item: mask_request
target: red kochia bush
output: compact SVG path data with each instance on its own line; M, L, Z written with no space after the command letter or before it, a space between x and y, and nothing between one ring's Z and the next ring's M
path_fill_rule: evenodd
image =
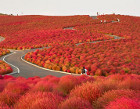
M12 76L10 75L5 75L4 74L3 79L12 80L16 79Z
M4 76L0 75L0 79L3 79L3 77Z
M2 92L6 84L6 82L1 80L0 81L0 92Z
M140 101L134 99L126 98L122 97L124 98L117 99L114 101L110 102L110 104L104 108L107 109L140 109Z
M136 90L140 90L140 79L136 78L133 77L133 78L129 76L127 77L126 78L126 79L118 84L118 88L121 89L129 89Z
M127 90L129 89L125 90L127 89L123 90L111 90L104 93L104 95L97 99L97 100L93 105L98 109L102 109L103 108L110 103L110 102L115 100L116 99L124 97L129 98L135 98L133 99L137 98L135 97L140 98L140 93L133 90Z
M0 109L13 109L11 108L7 105L2 102L0 102Z
M55 78L55 76L49 75L47 76L42 78L42 80L46 80L47 81L53 78Z
M84 83L88 81L88 82L92 82L95 81L94 77L90 77L86 75L83 75L75 77L78 79L80 83Z
M34 93L27 93L26 95L22 96L18 103L15 105L14 109L58 109L58 106L61 101L63 101L63 98L60 96L56 94L49 92L36 92Z
M117 74L112 74L114 75L109 75L108 78L112 79L110 80L118 81L122 81L127 77L125 76L129 76L130 75L126 75L124 74L125 75Z
M9 90L9 92L4 92L0 93L0 102L4 102L2 103L9 105L7 106L11 106L16 103L20 96L19 94L13 93L12 94Z
M4 76L4 78L0 80L0 103L2 102L1 106L9 106L10 108L17 109L92 109L92 105L94 109L102 109L112 105L110 105L113 101L113 106L116 105L116 101L119 105L117 99L121 99L123 97L128 100L123 100L128 102L128 106L131 107L132 102L131 101L137 102L136 99L140 101L140 96L139 85L140 75L121 75L119 74L117 75L105 77L89 77L85 75L79 76L71 76L73 75L64 76L60 78L52 76L47 76L43 78L37 77L31 77L27 79L20 77ZM122 101L123 105L127 104L127 103Z
M74 98L70 98L63 102L61 104L59 108L60 109L93 109L91 104L86 100L83 99L79 97L72 97Z
M71 91L70 96L71 97L80 97L84 99L89 101L91 103L97 99L97 98L101 96L104 90L102 86L100 85L102 84L97 84L92 82L88 82L83 84L82 85L77 87Z
M53 75L49 75L47 76L42 78L42 80L47 81L54 84L58 84L60 79L59 77L51 76Z
M45 81L40 81L29 91L37 92L35 91L47 92L51 92L53 89L53 84Z
M9 92L9 91L13 93L20 94L21 94L21 95L25 93L29 88L26 84L22 83L14 82L9 82L6 87L5 86L4 92Z
M61 77L58 85L58 90L62 92L63 92L64 95L68 94L75 86L79 84L78 79L76 77L69 75L67 76L65 76Z
M54 77L48 80L48 82L52 83L53 84L58 84L60 80L60 78L54 76Z

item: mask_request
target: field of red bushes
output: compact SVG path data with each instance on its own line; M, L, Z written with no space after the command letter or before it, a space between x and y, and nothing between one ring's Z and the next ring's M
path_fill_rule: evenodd
M90 44L85 44L69 46L55 46L50 48L46 48L42 50L38 50L38 49L34 52L27 53L24 58L28 61L38 65L49 69L58 70L74 73L80 74L81 72L82 67L85 66L88 71L88 74L92 75L105 76L116 73L122 73L120 74L128 73L132 73L139 74L140 68L140 63L139 65L140 59L139 52L138 48L132 48L136 45L130 47L130 42L129 40L126 44L125 40L121 40L119 41L109 41L96 43Z
M25 49L38 48L44 46L48 46L53 44L58 41L61 43L66 42L63 44L68 43L72 40L69 41L67 40L71 37L73 39L72 42L76 42L87 40L91 37L93 40L94 36L95 36L95 40L98 40L99 37L104 38L103 36L99 34L90 36L90 35L89 33L85 33L76 31L63 31L63 28L68 27L73 27L75 26L99 23L99 20L96 19L94 20L90 17L88 15L84 15L82 16L0 16L0 36L6 37L5 38L5 39L0 45L1 48L20 49ZM52 42L52 40L56 40L55 42ZM79 36L81 35L82 37ZM62 39L61 41L59 40Z
M105 76L116 73L120 73L122 74L126 73L130 74L132 73L136 74L140 74L140 45L139 38L140 34L139 32L140 26L140 21L139 17L126 16L116 15L110 15L108 16L99 16L99 19L104 19L108 17L107 21L107 22L111 22L109 21L108 20L112 19L113 22L115 18L116 19L119 18L120 22L96 24L89 24L77 26L74 28L77 30L64 30L60 33L65 32L67 33L62 35L62 36L66 36L69 38L67 39L61 38L61 34L58 38L59 40L55 39L54 41L49 41L53 43L50 48L45 49L41 50L36 50L35 52L27 53L24 58L28 61L48 69L58 70L68 72L80 74L81 73L81 69L84 65L88 71L88 74L91 75ZM123 38L121 39L114 39L109 35L115 35L121 37ZM84 42L89 42L98 41L96 40L101 41L103 42L93 43L84 43ZM75 43L78 43L83 42L81 45L75 45ZM53 36L58 36L58 35L53 34L55 35ZM74 39L73 35L76 36ZM85 33L89 35L84 35ZM105 39L108 37L110 39ZM77 40L75 40L76 38L77 37Z
M111 39L111 37L103 35L104 34L97 33L93 34L85 33L74 30L68 30L58 29L56 30L28 30L28 33L26 29L26 31L20 31L16 33L18 35L13 37L15 38L8 37L10 38L7 37L6 40L0 43L0 47L5 48L9 48L16 49L20 50L25 49L37 48L51 46L59 44L63 45L74 44L81 42L89 42L97 40L106 40Z
M126 39L134 39L138 40L139 39L140 31L139 33L140 25L139 27L140 23L140 19L139 17L125 16L119 16L115 15L117 16L113 16L120 19L120 22L108 23L95 24L91 24L80 26L76 26L75 29L78 30L86 32L94 33L95 32L105 34L111 34L116 35L122 37ZM99 16L99 19L105 19L101 17L103 16ZM108 17L110 16L105 16ZM113 21L113 18L112 19Z
M38 77L31 77L27 79L26 79L22 77L17 77L17 78L10 76L6 75L2 77L0 77L0 108L3 109L139 109L140 107L140 76L138 75L132 74L134 75L127 75L129 74L124 75L116 74L117 75L113 75L106 77L100 77L102 76L94 77L90 77L85 75L79 76L64 76L60 78L53 76L47 76L42 78Z
M39 16L32 15L28 16L0 16L0 36L6 37L4 41L0 43L0 47L2 48L19 49L25 49L38 48L40 47L54 45L58 43L65 44L81 42L91 42L97 40L102 40L111 39L113 38L104 34L113 34L126 38L135 38L140 35L139 34L139 26L140 22L139 21L139 17L126 16L120 15L103 15L96 17L99 19L93 19L89 16L87 15L75 16ZM76 30L62 30L66 27L75 27ZM101 23L100 20L106 20L106 23ZM117 19L120 19L120 22L116 22L112 23L112 21L117 21Z
M97 16L97 19L93 19L89 16L18 16L0 16L0 36L2 36L6 39L0 43L0 48L5 48L21 50L28 49L46 47L42 49L37 49L33 52L27 53L24 57L24 59L32 63L45 68L54 70L80 74L83 66L88 70L88 75L74 76L70 75L59 78L52 75L41 78L37 76L28 78L20 77L15 77L7 75L1 76L1 75L12 72L12 68L2 61L0 61L0 109L140 109L140 46L140 18L131 16L117 15L105 15ZM10 50L0 49L0 56L7 54ZM64 29L67 27L73 27L73 30ZM112 37L113 34L116 38Z

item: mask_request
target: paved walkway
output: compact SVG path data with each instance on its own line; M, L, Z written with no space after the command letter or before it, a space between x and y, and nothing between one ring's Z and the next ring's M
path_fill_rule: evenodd
M17 51L14 50L12 51L16 53L14 53L5 58L5 61L12 64L13 65L19 68L19 72L20 73L13 74L14 77L18 77L21 76L26 78L36 76L45 77L43 76L51 75L59 77L66 75L66 74L61 73L53 71L49 71L38 68L32 65L28 64L25 62L21 60L21 57L27 53L28 52L34 51L36 49L31 49L33 50L29 50ZM18 70L15 68L13 68L14 72L18 72ZM5 56L2 56L4 57L1 57L2 60Z

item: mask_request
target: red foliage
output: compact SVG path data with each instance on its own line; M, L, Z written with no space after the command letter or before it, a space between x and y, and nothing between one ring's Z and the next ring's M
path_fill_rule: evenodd
M26 93L27 90L28 92L29 86L26 85L28 84L15 82L10 82L8 83L7 84L3 91L6 92L8 92L10 90L11 93L19 94L22 95Z
M2 102L0 102L0 109L13 109L11 108L7 105Z
M110 104L109 105L104 108L106 109L140 109L140 100L133 99L129 98L123 98L125 97L118 99L117 99L114 101L110 102Z
M34 87L29 91L35 92L39 92L37 91L44 92L49 92L53 91L53 85L54 87L53 83L45 81L39 81L38 83L34 85Z
M58 84L60 80L60 78L54 76L54 77L51 78L47 81L50 83L54 84Z
M14 80L15 78L13 76L9 75L5 75L4 74L3 79L10 80Z
M140 21L138 17L119 15L111 14L113 15L104 15L98 16L98 19L93 19L88 16L28 16L0 16L0 34L6 39L0 43L0 47L7 48L18 49L28 49L42 47L53 46L49 49L39 50L26 54L25 58L26 60L43 67L50 69L63 71L80 74L80 70L82 66L86 67L89 75L107 76L115 73L119 73L123 74L125 73L132 74L130 73L139 74L140 68L140 55L139 57L140 52L139 47L140 47L139 40L139 29ZM76 43L82 43L86 43L93 42L94 44L87 44L79 45L75 46ZM74 30L64 30L65 27L74 27ZM0 56L5 54L9 50L2 50L2 54L0 51ZM116 35L122 38L121 39L113 40L116 36L113 35ZM8 73L3 69L1 69L2 73ZM100 20L105 21L106 19L106 23L101 23ZM103 41L95 44L94 41ZM12 71L9 67L5 70ZM111 22L113 21L117 21L119 18L120 22ZM68 44L70 46L64 46Z
M10 65L9 65L3 61L0 60L0 75L2 75L10 73L13 71Z
M60 78L60 80L58 84L58 88L57 86L58 90L59 91L61 92L65 95L69 94L69 93L75 86L79 84L79 83L78 79L73 76L69 75L68 76L64 76Z
M84 99L89 101L91 103L101 96L104 91L103 87L101 85L94 83L90 82L92 83L88 82L83 84L82 85L77 87L71 91L70 96L71 97L80 97Z
M0 56L6 55L6 54L10 53L10 51L6 49L1 49L0 47Z
M27 53L24 58L32 63L34 59L34 63L38 65L41 64L41 65L42 66L49 69L50 68L54 67L52 66L60 67L59 70L66 71L70 70L70 72L75 73L76 73L76 69L80 69L79 70L83 67L81 66L86 66L87 69L91 76L92 75L98 75L107 76L116 73L122 73L120 74L126 73L130 74L131 73L139 74L139 63L140 59L138 53L139 55L139 48L137 47L129 46L133 44L134 46L138 46L139 45L133 41L135 40L127 40L127 44L125 41L126 40L121 40L117 41L111 41L93 44L84 44L76 46L72 45L73 46L55 46L52 48L51 48L40 50L36 52ZM85 55L85 58L79 58L83 55ZM45 64L42 64L40 63L42 62ZM92 64L92 63L96 63L97 64ZM52 65L51 66L51 67L48 66ZM57 68L53 69L56 70L56 69Z
M13 93L9 91L8 92L4 92L0 93L0 102L4 102L3 103L8 105L9 106L13 106L18 100L20 96L19 94Z
M3 61L1 59L0 62L0 75L2 75L10 73L13 71L11 67L9 66L11 65L9 65ZM10 53L10 51L6 49L1 49L0 47L0 56L6 55L6 54ZM0 80L2 78L4 78L0 76Z
M4 41L0 43L0 47L16 49L25 49L38 48L44 46L49 46L54 44L55 43L61 43L66 44L71 42L69 41L76 42L74 43L79 42L79 40L89 39L90 36L87 34L80 38L78 32L70 30L61 30L66 27L71 27L85 24L92 23L96 23L96 20L94 20L90 17L86 15L87 16L82 15L84 16L0 16L0 32L1 36L5 37L5 39ZM82 32L81 36L83 34ZM83 37L85 36L86 38Z
M86 83L87 81L90 82L94 82L95 80L95 78L94 77L90 77L86 75L83 75L75 77L78 79L80 83Z
M0 92L2 92L5 87L6 83L3 79L3 82L1 79L0 81Z
M140 47L139 40L139 17L126 16L120 15L116 15L108 15L98 16L98 20L106 20L107 22L116 21L120 18L120 22L102 24L98 22L98 25L95 20L91 20L91 18L87 16L82 16L68 17L67 16L68 20L65 19L65 17L60 20L59 17L52 19L59 19L62 25L53 25L51 29L52 30L44 29L49 27L43 26L43 30L42 28L37 26L37 30L30 30L26 29L22 31L19 31L18 36L14 36L20 39L19 43L16 42L18 39L15 38L12 43L14 44L13 48L20 49L41 47L44 46L52 46L52 48L40 50L36 50L35 52L28 53L24 56L26 60L38 65L49 69L58 70L74 73L80 74L80 70L83 65L87 68L89 75L107 76L115 73L119 73L123 74L125 73L129 74L133 73L135 74L139 74L140 68L140 58L139 53L140 55L139 45ZM76 30L62 30L62 27L66 24L63 21L68 21L73 19L74 24ZM78 45L76 47L75 43L98 41L96 40L101 40L102 42ZM35 16L34 21L40 18L39 22L42 22L42 16ZM27 44L26 48L23 44L30 39L30 44ZM112 40L117 36L122 37L121 39ZM80 25L77 26L76 20L80 18L79 23ZM55 30L53 29L57 27L61 27L59 29ZM72 25L69 22L65 25ZM11 43L7 48L12 46ZM29 17L25 17L27 21ZM43 25L42 23L36 25ZM24 41L24 38L28 40ZM47 17L50 21L49 17ZM15 39L16 44L14 42ZM47 20L44 21L47 22ZM23 41L23 43L20 42ZM2 45L5 46L7 45Z
M135 98L133 99L138 98L140 98L140 93L136 91L127 89L123 89L125 90L111 90L104 93L104 95L99 98L98 98L96 102L93 103L95 103L94 106L98 109L102 109L103 108L110 103L110 102L115 100L116 99L124 97L129 98Z
M0 75L0 79L3 79L3 77L4 76Z
M118 84L118 88L121 89L129 89L136 90L140 90L140 79L129 76L127 77L126 77L123 81Z
M87 101L79 97L72 97L74 98L70 98L60 104L59 109L93 109L92 105Z
M109 104L117 99L124 97L128 99L129 98L131 98L135 103L135 98L139 100L140 96L139 90L140 82L139 84L140 76L138 75L132 74L128 75L124 75L116 74L118 75L114 75L106 77L103 76L91 77L85 75L77 76L70 76L72 75L62 77L60 78L52 76L48 76L41 78L37 76L28 78L28 79L21 77L16 77L18 78L9 75L5 75L1 80L0 78L0 102L4 103L0 105L4 106L7 105L14 109L28 109L26 108L35 109L40 109L45 108L49 109L74 108L74 107L81 108L92 108L91 105L93 103L94 108L100 109L105 107L109 105Z
M63 101L63 98L58 95L48 92L49 93L45 92L37 92L33 93L27 93L26 95L22 96L19 102L15 105L15 109L29 109L27 108L32 109L58 109L58 105L61 104L59 103Z

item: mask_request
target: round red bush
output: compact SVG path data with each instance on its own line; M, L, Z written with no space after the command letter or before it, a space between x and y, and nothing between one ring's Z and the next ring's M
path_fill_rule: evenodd
M124 98L116 99L116 100L109 103L109 105L104 108L106 109L140 109L140 101L139 101L135 99L126 98L122 97Z
M83 75L75 77L78 79L80 83L84 83L88 81L88 82L92 82L95 81L94 77L90 77L86 75Z
M114 101L116 99L124 97L129 98L140 98L140 93L133 90L123 89L125 90L111 90L104 93L104 95L97 99L97 101L92 104L98 109L102 109L112 101Z
M0 109L13 109L11 108L7 105L2 102L0 102Z
M6 86L4 90L5 92L9 92L9 91L13 93L20 94L22 95L23 94L27 91L28 91L29 88L28 85L27 85L24 83L13 82L9 82Z
M0 92L2 92L4 90L6 83L4 80L0 80Z
M0 93L0 102L4 102L3 103L8 105L9 106L13 105L17 102L20 97L20 95L15 93L13 93L9 91L10 92L4 92Z
M73 76L69 75L68 76L64 76L60 78L60 80L58 84L58 90L62 92L63 92L64 95L67 95L75 86L79 84L79 82L77 78Z
M140 79L136 78L128 77L126 77L126 79L119 83L118 86L119 89L129 89L136 90L140 90Z
M46 92L51 92L53 89L53 84L46 81L39 81L38 83L34 85L34 87L29 91L37 92L35 91Z
M74 98L70 98L60 104L59 109L93 109L91 104L86 100L83 99L79 97L72 97Z
M71 91L70 96L71 97L80 97L84 99L89 101L91 103L97 99L97 98L101 96L104 91L103 87L100 85L92 82L88 82L86 83L85 83L77 87Z

